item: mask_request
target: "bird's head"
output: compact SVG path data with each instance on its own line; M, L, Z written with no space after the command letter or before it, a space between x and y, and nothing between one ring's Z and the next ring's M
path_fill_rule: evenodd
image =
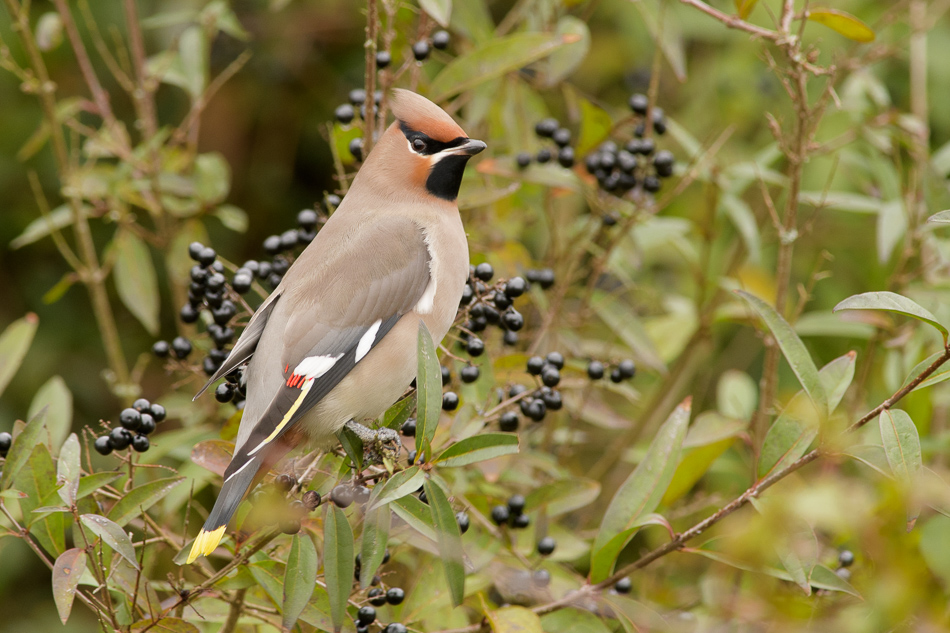
M377 144L361 171L371 171L392 182L387 185L399 189L408 187L411 192L453 202L457 197L465 165L470 158L487 147L483 141L470 139L458 124L436 104L413 92L396 89L391 100L391 109L396 119Z

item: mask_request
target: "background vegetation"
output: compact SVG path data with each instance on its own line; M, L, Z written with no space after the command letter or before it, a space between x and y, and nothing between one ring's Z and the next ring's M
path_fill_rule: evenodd
M394 621L419 631L946 630L950 582L950 488L947 371L947 236L950 112L940 100L950 76L950 25L946 0L840 1L830 7L791 0L523 0L255 2L5 1L0 17L0 188L3 198L0 294L0 430L15 434L0 477L0 631L34 629L153 631L352 630L387 544L392 556L378 570L383 587L404 589L404 603L378 607L374 631ZM555 281L514 300L526 323L511 346L497 327L483 331L484 355L465 345L473 316L466 308L440 355L460 404L453 412L419 406L417 429L397 463L363 469L356 504L322 504L292 537L250 518L218 554L189 568L178 564L210 505L239 418L234 404L190 399L205 379L201 359L212 349L206 312L197 326L177 318L188 293L188 244L196 239L217 249L229 279L240 262L265 259L263 238L292 228L301 208L327 212L327 194L342 193L357 166L348 144L373 129L373 121L334 122L334 112L354 88L380 89L410 87L441 103L490 149L469 168L460 199L474 263L491 262L498 280L550 267ZM583 164L608 139L624 145L642 118L627 107L633 93L648 95L647 136L677 157L673 175L651 194L642 175L629 191L604 189ZM141 396L168 409L147 451L96 455L91 443ZM290 497L350 484L358 449L298 457ZM531 422L519 403L541 386L525 369L530 355L564 355L557 388L564 405ZM551 115L570 133L574 159L518 167L518 153L557 148L533 129ZM492 509L523 494L527 529L495 524ZM614 368L630 357L638 366L632 382L588 378L589 360ZM185 360L155 358L151 345L184 335L197 349ZM411 47L445 27L452 41L417 63ZM419 400L438 403L438 367L423 367ZM268 290L263 279L239 305L238 324ZM398 426L415 404L410 398L382 420ZM501 414L518 415L517 436L499 429ZM376 50L390 51L393 64L374 73ZM538 554L537 543L549 535L557 543L551 555ZM462 536L452 515L462 510L472 525ZM460 369L478 365L479 379L463 384ZM351 586L354 553L361 552L361 580ZM424 468L407 464L410 449L426 457Z

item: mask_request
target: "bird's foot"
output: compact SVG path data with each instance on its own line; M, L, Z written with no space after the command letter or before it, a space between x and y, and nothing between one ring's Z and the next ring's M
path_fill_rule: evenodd
M386 428L372 429L351 420L344 425L362 441L364 452L364 462L369 463L382 463L386 460L393 461L397 458L402 447L399 435L396 431Z

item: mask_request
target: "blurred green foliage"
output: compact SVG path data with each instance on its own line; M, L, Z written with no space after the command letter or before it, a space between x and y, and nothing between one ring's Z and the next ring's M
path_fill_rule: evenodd
M392 51L393 66L376 77L437 99L491 149L467 172L460 203L475 263L489 261L503 278L550 266L558 281L545 293L536 286L517 304L528 323L514 349L488 333L478 382L462 385L456 375L464 363L442 354L463 405L441 419L431 477L412 467L377 485L367 506L318 510L295 537L281 536L177 618L175 631L227 629L229 600L248 603L238 630L276 630L299 614L301 631L326 629L347 608L354 547L366 561L383 559L371 536L394 549L383 582L406 589L406 603L379 611L427 632L475 626L485 617L494 631L772 630L945 631L950 587L948 405L944 366L910 394L900 390L947 353L938 325L950 323L947 228L927 218L950 206L950 111L940 102L950 77L947 3L842 1L826 12L800 3L673 0L428 0L417 4L381 1L380 47ZM122 627L168 607L215 569L184 570L172 563L210 499L237 417L233 406L190 399L205 378L195 363L161 362L148 354L154 339L186 335L207 351L207 337L176 319L185 295L190 240L209 242L229 263L261 258L263 237L291 228L299 209L320 207L359 167L346 148L363 124L333 124L333 112L353 88L364 87L366 4L345 1L75 2L67 5L103 89L91 90L56 4L33 2L25 16L52 81L69 167L57 162L24 38L14 29L22 3L6 0L0 29L0 179L5 219L0 225L0 325L14 324L0 343L0 430L18 433L1 478L2 501L48 554L82 546L78 524L109 545L90 550L87 570L108 569ZM605 193L582 163L606 139L630 138L629 94L643 93L664 110L668 129L656 142L676 155L678 167L656 195ZM0 594L19 598L0 631L59 628L49 574L6 518L0 516ZM497 429L497 388L537 383L523 371L527 356L555 350L569 357L560 387L566 406L537 425L522 417L518 456ZM167 406L170 420L136 464L87 454L95 432L140 394ZM571 130L578 165L516 167L515 155L552 146L534 134L534 123L549 115ZM89 265L69 222L87 212L99 279L80 278L44 230L40 212L47 204L69 250ZM117 75L137 80L127 8L144 37L155 117ZM518 532L490 524L491 509L514 493L525 494L532 526ZM326 495L349 471L349 456L337 450L319 458L309 487ZM630 356L640 368L633 384L588 380L588 359L615 364ZM423 63L412 62L411 44L436 30L445 19L453 42ZM632 594L587 590L631 563ZM460 562L453 513L464 507L473 518ZM96 630L93 612L78 603L64 630ZM131 531L151 584L141 592L124 528ZM865 295L833 314L842 299L874 291L890 291L915 302ZM558 541L553 556L539 558L534 543L547 534ZM681 553L656 550L686 531ZM105 97L118 124L109 126L96 97ZM393 409L386 419L397 427L409 411ZM411 495L424 481L428 507ZM65 503L73 512L31 511ZM840 565L841 551L854 552L854 564ZM119 552L97 564L93 552Z

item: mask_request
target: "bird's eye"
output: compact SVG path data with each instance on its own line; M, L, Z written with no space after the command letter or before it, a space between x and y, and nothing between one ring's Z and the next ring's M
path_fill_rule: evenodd
M424 140L420 138L415 138L412 142L412 149L418 153L424 152L427 146Z

